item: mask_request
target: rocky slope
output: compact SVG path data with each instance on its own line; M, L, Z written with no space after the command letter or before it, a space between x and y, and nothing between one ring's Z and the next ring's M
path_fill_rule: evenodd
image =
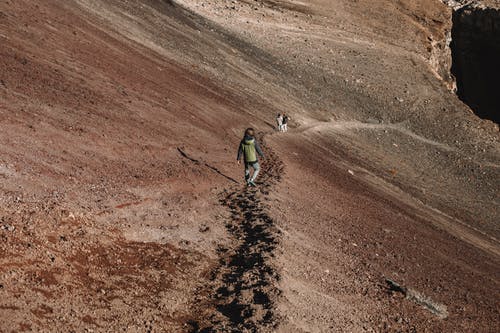
M400 1L378 0L246 1L75 0L0 2L0 139L0 195L1 205L0 310L0 331L94 331L165 332L202 331L355 332L368 331L498 331L499 267L498 199L500 154L498 125L479 118L450 91L448 42L452 27L452 10L438 0ZM248 190L240 184L242 172L233 159L241 133L248 125L257 128L268 156L258 190ZM273 134L274 118L279 111L292 115L291 131L286 134Z

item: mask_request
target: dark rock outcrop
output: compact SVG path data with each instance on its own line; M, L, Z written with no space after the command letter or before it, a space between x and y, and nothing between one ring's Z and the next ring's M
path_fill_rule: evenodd
M456 77L457 93L460 99L471 107L474 112L481 118L489 119L497 123L500 123L500 95L498 91L500 80L500 9L479 5L469 5L454 11L453 17L452 41L451 46L453 62L452 69L452 74Z

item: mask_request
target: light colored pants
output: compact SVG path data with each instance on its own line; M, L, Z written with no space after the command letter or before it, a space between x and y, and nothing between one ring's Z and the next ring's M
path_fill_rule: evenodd
M287 124L283 124L282 126L282 130L283 132L287 132L288 130Z
M260 170L260 166L258 162L250 163L246 163L245 161L245 179L248 183L250 181L254 182L258 175ZM250 168L253 168L254 171L251 177L250 176Z

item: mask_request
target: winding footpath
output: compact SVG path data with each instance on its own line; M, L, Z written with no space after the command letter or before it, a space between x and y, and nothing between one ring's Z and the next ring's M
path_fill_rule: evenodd
M191 332L260 332L271 331L276 327L275 300L279 293L277 286L280 276L271 262L279 242L280 232L276 226L274 220L267 214L268 204L268 196L273 187L280 179L283 169L283 164L271 150L263 143L268 158L262 162L261 174L255 188L238 185L222 193L221 204L229 209L231 217L226 223L226 227L233 240L233 245L228 248L218 248L219 260L218 265L211 273L210 278L211 282L207 290L209 302L204 305L199 323L192 321L188 323L191 327Z

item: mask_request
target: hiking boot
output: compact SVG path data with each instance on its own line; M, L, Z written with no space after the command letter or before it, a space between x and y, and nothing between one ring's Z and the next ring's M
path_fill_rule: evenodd
M249 181L248 184L249 185L252 187L256 187L256 185L253 181Z

